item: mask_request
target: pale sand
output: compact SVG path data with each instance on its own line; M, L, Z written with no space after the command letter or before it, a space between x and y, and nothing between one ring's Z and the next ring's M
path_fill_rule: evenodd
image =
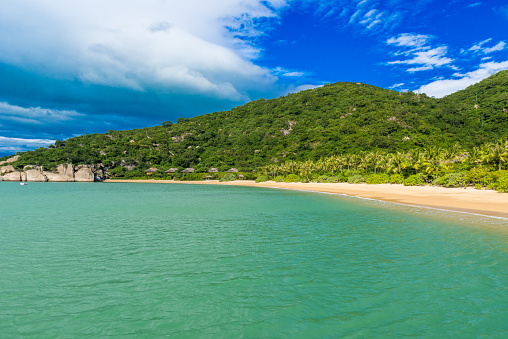
M363 184L333 183L278 183L271 181L262 183L246 180L227 182L220 182L215 180L205 181L183 181L161 180L104 180L108 183L117 182L191 184L206 184L277 188L330 193L334 193L412 205L465 212L508 218L508 194L503 194L490 190L478 190L471 188L449 188L429 186L409 186L386 184L371 185Z

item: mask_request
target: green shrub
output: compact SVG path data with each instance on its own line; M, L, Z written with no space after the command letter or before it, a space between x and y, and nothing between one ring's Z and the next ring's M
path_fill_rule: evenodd
M259 175L255 180L256 183L264 182L268 181L268 176L264 175Z
M356 184L363 183L367 180L366 179L364 176L357 174L356 175L350 176L348 179L348 183L352 184Z
M449 173L444 176L440 177L435 180L434 180L433 184L441 185L447 187L466 187L468 182L467 179L467 173L465 172L452 172L454 173Z
M422 185L424 184L424 180L421 175L417 174L410 176L404 180L404 186L415 186Z
M323 183L327 182L327 181L329 177L326 175L322 175L318 177L317 180L318 183Z
M233 181L237 180L237 178L235 174L233 173L228 173L224 175L219 179L219 182L224 182Z
M483 187L481 184L475 184L475 189L481 190Z
M274 180L276 182L283 182L284 180L285 179L281 176L277 176Z
M340 177L338 176L332 176L328 177L328 178L326 182L329 183L336 183L340 181Z
M469 182L477 184L478 183L483 185L487 185L491 182L486 182L490 171L484 168L479 167L479 168L472 169L467 172L466 179Z
M288 183L291 182L297 182L301 181L301 179L298 175L294 174L289 174L284 180L284 182Z
M390 183L395 184L402 184L404 181L404 177L400 174L392 174L390 177Z
M368 176L366 182L368 184L379 184L390 183L390 176L387 174L372 174Z
M499 192L503 192L508 193L508 171L497 171L498 174L497 179L494 183L494 188Z
M308 183L309 181L307 178L303 177L298 180L302 183Z

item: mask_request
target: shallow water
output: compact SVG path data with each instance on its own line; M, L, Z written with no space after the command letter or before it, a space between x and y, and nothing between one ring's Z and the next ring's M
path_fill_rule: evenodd
M421 337L500 338L508 336L508 256L507 235L508 220L431 210L340 196L282 190L210 185L31 183L27 186L4 182L0 186L0 333L5 337L90 337L110 335L122 336L225 337L293 337L310 338L333 337Z

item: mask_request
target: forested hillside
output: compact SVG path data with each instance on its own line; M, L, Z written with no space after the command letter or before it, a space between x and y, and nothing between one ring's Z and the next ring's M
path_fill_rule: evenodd
M227 111L208 114L186 119L178 119L176 123L166 122L159 126L125 131L109 131L103 134L85 135L58 142L49 147L22 153L15 166L20 168L26 165L41 165L50 170L60 163L86 164L98 164L113 173L123 177L127 172L142 173L151 166L160 169L193 167L198 172L205 172L212 166L222 171L234 167L246 172L263 166L290 161L313 161L334 155L368 152L396 153L435 146L446 148L458 143L464 151L508 136L508 71L502 71L479 83L442 99L437 99L411 92L401 93L361 83L336 83L270 100L261 99Z

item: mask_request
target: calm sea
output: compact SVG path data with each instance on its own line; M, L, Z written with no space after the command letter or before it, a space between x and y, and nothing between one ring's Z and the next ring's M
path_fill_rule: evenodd
M166 335L177 338L313 338L346 337L506 338L508 334L508 269L507 220L418 208L334 195L246 187L150 184L31 183L26 186L2 181L0 188L0 332L1 338L24 337L157 337Z

